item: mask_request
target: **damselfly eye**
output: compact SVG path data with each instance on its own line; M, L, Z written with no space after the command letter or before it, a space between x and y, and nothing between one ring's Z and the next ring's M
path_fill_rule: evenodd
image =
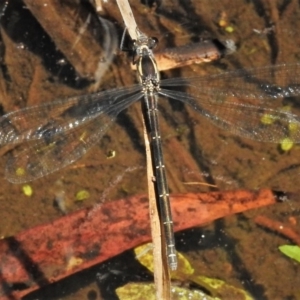
M148 42L148 46L150 49L154 49L156 47L158 43L158 39L156 37L153 37L149 38Z

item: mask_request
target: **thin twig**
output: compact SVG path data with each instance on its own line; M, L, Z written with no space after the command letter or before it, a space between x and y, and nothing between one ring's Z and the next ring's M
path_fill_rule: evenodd
M170 299L170 279L166 257L166 251L164 243L163 245L162 232L160 222L159 214L157 205L155 189L153 180L154 176L153 171L153 166L149 140L144 118L143 119L143 128L145 147L146 152L147 172L148 195L149 199L149 203L150 223L153 248L154 279L156 287L156 299Z
M137 25L130 6L127 0L116 0L117 3L127 30L132 40L136 40L137 38L137 33L136 28L137 30Z
M150 221L153 246L154 278L156 289L156 299L171 299L170 290L170 279L168 266L167 264L165 244L163 244L161 227L159 214L157 204L158 206L158 200L157 202L153 179L154 177L154 173L151 153L149 140L144 117L143 120L143 126L145 145L146 150L147 168L148 195L149 199ZM136 40L137 38L137 26L130 6L127 0L117 0L118 6L131 39Z
M288 226L278 221L272 220L264 216L257 216L254 221L257 224L275 232L279 233L279 234L284 236L292 241L296 244L300 246L300 235L294 230Z

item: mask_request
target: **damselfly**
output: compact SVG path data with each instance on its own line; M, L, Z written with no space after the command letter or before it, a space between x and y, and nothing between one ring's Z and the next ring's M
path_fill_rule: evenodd
M247 70L241 70L205 77L160 79L152 51L154 41L141 33L134 47L139 83L135 85L79 96L73 97L23 109L6 114L0 118L0 144L25 144L16 154L8 160L6 170L6 177L10 182L17 183L27 182L46 175L70 164L78 159L94 144L98 142L115 119L119 113L134 103L142 99L148 112L148 121L150 129L156 175L157 192L161 199L161 214L167 241L167 251L170 267L176 268L176 260L172 221L170 207L157 115L157 105L158 97L180 101L189 105L203 116L208 118L216 125L235 134L259 141L278 143L287 137L293 143L300 143L300 115L298 99L296 99L300 94L300 65L279 65Z

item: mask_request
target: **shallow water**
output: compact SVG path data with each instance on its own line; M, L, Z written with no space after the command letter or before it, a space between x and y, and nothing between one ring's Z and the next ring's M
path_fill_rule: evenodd
M209 182L217 185L217 189L250 189L269 188L294 193L291 201L225 218L209 225L177 234L178 249L186 254L193 263L193 267L202 270L203 275L219 278L231 284L249 291L257 299L299 299L300 266L279 253L277 246L291 242L284 237L257 226L253 220L259 213L289 225L292 219L298 225L300 202L297 196L299 189L297 182L300 173L299 146L295 145L289 152L280 151L279 145L257 142L235 136L216 127L193 110L173 101L169 103L163 103L161 108L163 139L167 171L171 192L201 192L213 189L204 185L187 185L183 182ZM140 4L135 4L134 9L137 23L146 34L160 38L159 48L183 44L203 38L233 39L238 47L235 53L217 62L163 72L162 77L198 76L219 73L230 70L283 63L295 63L299 61L299 4L295 2L256 1L248 2L240 0L230 1L220 0L210 1L171 1L166 1L156 10ZM130 195L146 193L146 174L138 104L125 111L105 135L81 160L62 170L30 183L34 194L30 197L25 196L20 185L14 185L4 180L5 156L12 147L1 148L0 173L1 179L0 204L0 235L5 237L13 235L25 229L54 220L67 213L103 202ZM64 64L64 54L56 52L59 41L53 41L45 32L21 2L15 1L13 6L7 7L1 20L1 43L3 51L0 76L0 99L3 113L26 106L89 92L92 88L87 79L75 76L71 65ZM128 280L147 279L150 275L135 263L130 252L126 255L76 275L25 299L100 299L101 294L107 299L114 299L106 294L119 284ZM113 63L104 77L100 90L134 84L136 75L129 71L129 60L126 54L118 52ZM81 26L89 7L73 5L73 13ZM114 3L108 3L109 18L121 23ZM76 192L86 189L91 196L84 201L75 201ZM111 270L116 270L107 281L99 282L97 274L106 274ZM63 189L63 202L60 208L52 204ZM90 42L90 53L97 53L97 46ZM89 74L91 66L84 66L82 73ZM226 27L220 27L220 20L225 21ZM123 29L118 25L119 40ZM117 154L110 159L112 149ZM234 32L228 33L228 26L232 28Z

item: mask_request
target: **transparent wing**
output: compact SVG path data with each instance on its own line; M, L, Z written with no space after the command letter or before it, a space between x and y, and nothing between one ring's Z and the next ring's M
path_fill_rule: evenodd
M62 133L82 125L87 122L112 109L116 104L116 109L124 103L129 102L130 96L136 93L141 89L139 85L135 85L127 88L121 88L79 96L64 99L36 106L28 107L5 115L0 118L0 145L12 143L20 143L25 141L50 138L55 135Z
M197 111L209 119L218 126L233 133L260 141L273 142L277 143L288 137L294 142L300 142L300 104L299 100L300 92L300 65L279 65L249 70L240 70L207 77L189 78L181 78L162 80L160 94L183 102L189 104Z
M71 128L68 124L71 123L65 122L60 124L60 130L56 130L54 125L51 127L55 130L55 134L43 134L39 140L33 139L23 139L24 144L22 144L20 149L8 160L6 170L6 177L10 182L17 183L24 183L46 175L70 164L78 159L85 154L88 149L100 139L114 120L117 114L129 106L134 102L140 99L143 95L140 91L132 94L124 93L112 99L109 96L110 101L106 98L101 101L102 105L100 110L100 104L96 106L96 112L89 115L86 120L81 119L80 126L77 124ZM68 127L63 131L64 126ZM26 114L27 118L30 115Z

